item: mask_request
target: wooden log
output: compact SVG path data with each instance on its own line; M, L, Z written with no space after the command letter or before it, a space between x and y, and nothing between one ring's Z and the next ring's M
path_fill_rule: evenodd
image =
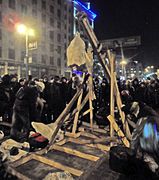
M76 176L81 176L83 172L80 170L75 169L71 167L63 165L59 163L54 161L42 156L36 155L35 156L34 154L33 159L41 162L48 165L64 171L67 171L72 174Z
M78 112L76 112L74 119L73 126L72 133L75 134L77 129L77 126L79 115L81 108L80 108L83 94L83 90L82 90L80 95L78 99L77 105L77 109L79 109Z
M99 149L103 151L109 151L110 150L110 146L108 146L101 144L98 143L94 144L90 143L90 141L88 140L75 139L73 138L68 138L68 142L72 142L77 144L84 145L90 147Z
M14 167L16 167L20 166L20 165L25 163L29 161L33 158L33 155L31 154L27 155L26 157L22 157L18 160L12 163L13 168Z
M114 57L110 52L110 50L106 51L108 52L108 55L110 63L110 74L111 72L110 76L111 74L110 78L111 82L110 87L110 114L114 119ZM113 137L114 135L114 131L112 123L110 123L110 137ZM113 145L111 142L111 146Z
M96 161L100 158L99 157L85 153L79 151L69 148L56 145L54 145L53 149L63 152L65 152L65 153L73 155L78 157L92 161Z
M121 139L126 147L130 147L130 143L129 142L122 131L117 124L114 119L110 114L108 117L107 117L110 122L111 123L112 123L114 129L117 133L118 135Z
M130 130L128 124L125 120L125 114L122 110L121 107L122 109L122 103L121 98L118 87L116 78L116 74L114 74L115 79L114 77L115 87L116 87L115 90L116 100L118 108L122 122L124 131L125 131L126 135L126 136L130 141L131 139L131 135Z

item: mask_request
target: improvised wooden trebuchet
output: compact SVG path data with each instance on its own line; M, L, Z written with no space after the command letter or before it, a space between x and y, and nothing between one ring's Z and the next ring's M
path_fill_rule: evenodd
M77 14L77 16L79 23L82 27L88 39L91 44L95 54L97 55L99 61L102 66L105 73L109 78L111 83L111 88L110 107L111 109L110 114L108 117L109 120L111 125L110 128L110 135L113 136L113 128L117 133L120 137L121 137L124 144L128 147L130 146L128 139L131 140L131 135L128 124L125 120L125 115L123 111L121 110L122 104L122 103L118 87L116 78L116 74L114 71L114 60L115 58L109 50L103 54L102 49L102 44L99 43L93 30L89 23L88 19L85 13L81 12ZM115 121L114 116L114 97L115 97L117 105L123 125L124 133L120 129ZM108 66L105 59L108 58L109 62L109 68ZM125 136L124 134L125 132Z

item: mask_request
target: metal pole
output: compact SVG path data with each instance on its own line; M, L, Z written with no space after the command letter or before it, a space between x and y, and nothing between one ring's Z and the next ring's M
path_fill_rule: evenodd
M26 79L28 79L28 58L29 54L28 43L28 33L27 31L25 36L26 40L26 56L25 54L26 60L25 64L26 68Z

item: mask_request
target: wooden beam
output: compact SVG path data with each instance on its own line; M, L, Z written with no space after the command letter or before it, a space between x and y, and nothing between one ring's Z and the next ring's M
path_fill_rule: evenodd
M114 129L117 133L118 135L121 139L126 147L130 147L130 143L129 142L122 131L119 127L114 119L110 114L108 117L107 117L110 122L111 123L112 123Z
M80 95L78 99L77 106L78 112L76 112L74 119L73 126L72 133L75 134L77 129L77 126L79 115L81 108L80 108L83 94L83 90L82 90Z
M65 153L73 155L78 157L92 161L96 161L100 158L99 157L85 153L79 151L69 148L61 146L55 145L54 145L53 149L63 152L65 152Z
M89 133L85 131L83 133L81 130L80 134L81 132L81 136L83 136L95 139L98 139L101 138L93 134Z
M34 154L33 159L41 162L48 165L64 171L67 171L72 174L76 176L81 176L83 172L84 171L78 170L77 169L67 166L63 165L60 163L54 161L42 156L36 155L35 156Z
M110 87L110 114L114 119L114 102L115 104L114 97L114 57L110 52L110 50L106 51L108 52L108 54L110 65L110 74L111 72L110 77L111 82ZM113 137L114 135L114 131L112 123L110 123L110 137ZM113 145L111 142L111 146Z
M29 161L33 158L33 155L31 154L27 155L26 157L22 157L18 160L12 163L13 168L14 167L16 167L20 166L20 165L25 163Z
M115 88L116 86L115 90L116 100L120 116L122 121L124 132L125 132L128 139L131 140L131 135L130 130L128 124L125 120L125 114L122 110L121 107L122 109L122 103L120 94L119 89L117 84L116 75L117 74L114 74L114 78Z
M100 143L94 144L90 143L90 140L88 143L88 140L80 140L82 139L78 140L80 139L69 138L68 141L78 144L84 145L90 147L99 149L103 151L109 151L110 150L110 146L102 145L104 144L98 144Z
M77 138L82 134L80 132L76 133L76 134L68 132L66 132L65 135L69 137Z
M89 86L88 84L89 90L89 101L90 115L90 126L93 132L93 106L92 102L93 98L93 80L92 76L89 76Z

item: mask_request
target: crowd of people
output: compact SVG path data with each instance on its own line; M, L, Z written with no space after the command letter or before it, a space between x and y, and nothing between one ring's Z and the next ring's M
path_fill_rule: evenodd
M51 78L46 77L46 76L40 79L36 78L29 77L28 82L25 78L21 78L18 82L17 75L5 75L1 78L0 89L0 117L2 121L12 122L13 126L11 132L14 138L16 137L20 137L19 133L20 129L24 128L22 133L27 137L29 130L31 121L37 121L45 123L49 123L54 122L75 94L80 83L80 77L73 73L72 76L69 80L65 77L60 78L59 76L49 77ZM124 103L128 103L124 101L134 101L143 102L155 109L159 108L159 79L148 79L144 81L140 82L136 77L134 80L120 81L118 79L118 84L122 99ZM93 80L94 87L94 91L96 99L93 101L94 109L94 119L99 125L102 124L102 119L106 125L107 124L104 117L109 114L110 94L110 84L106 78L100 79L96 77ZM26 130L26 134L24 133Z

